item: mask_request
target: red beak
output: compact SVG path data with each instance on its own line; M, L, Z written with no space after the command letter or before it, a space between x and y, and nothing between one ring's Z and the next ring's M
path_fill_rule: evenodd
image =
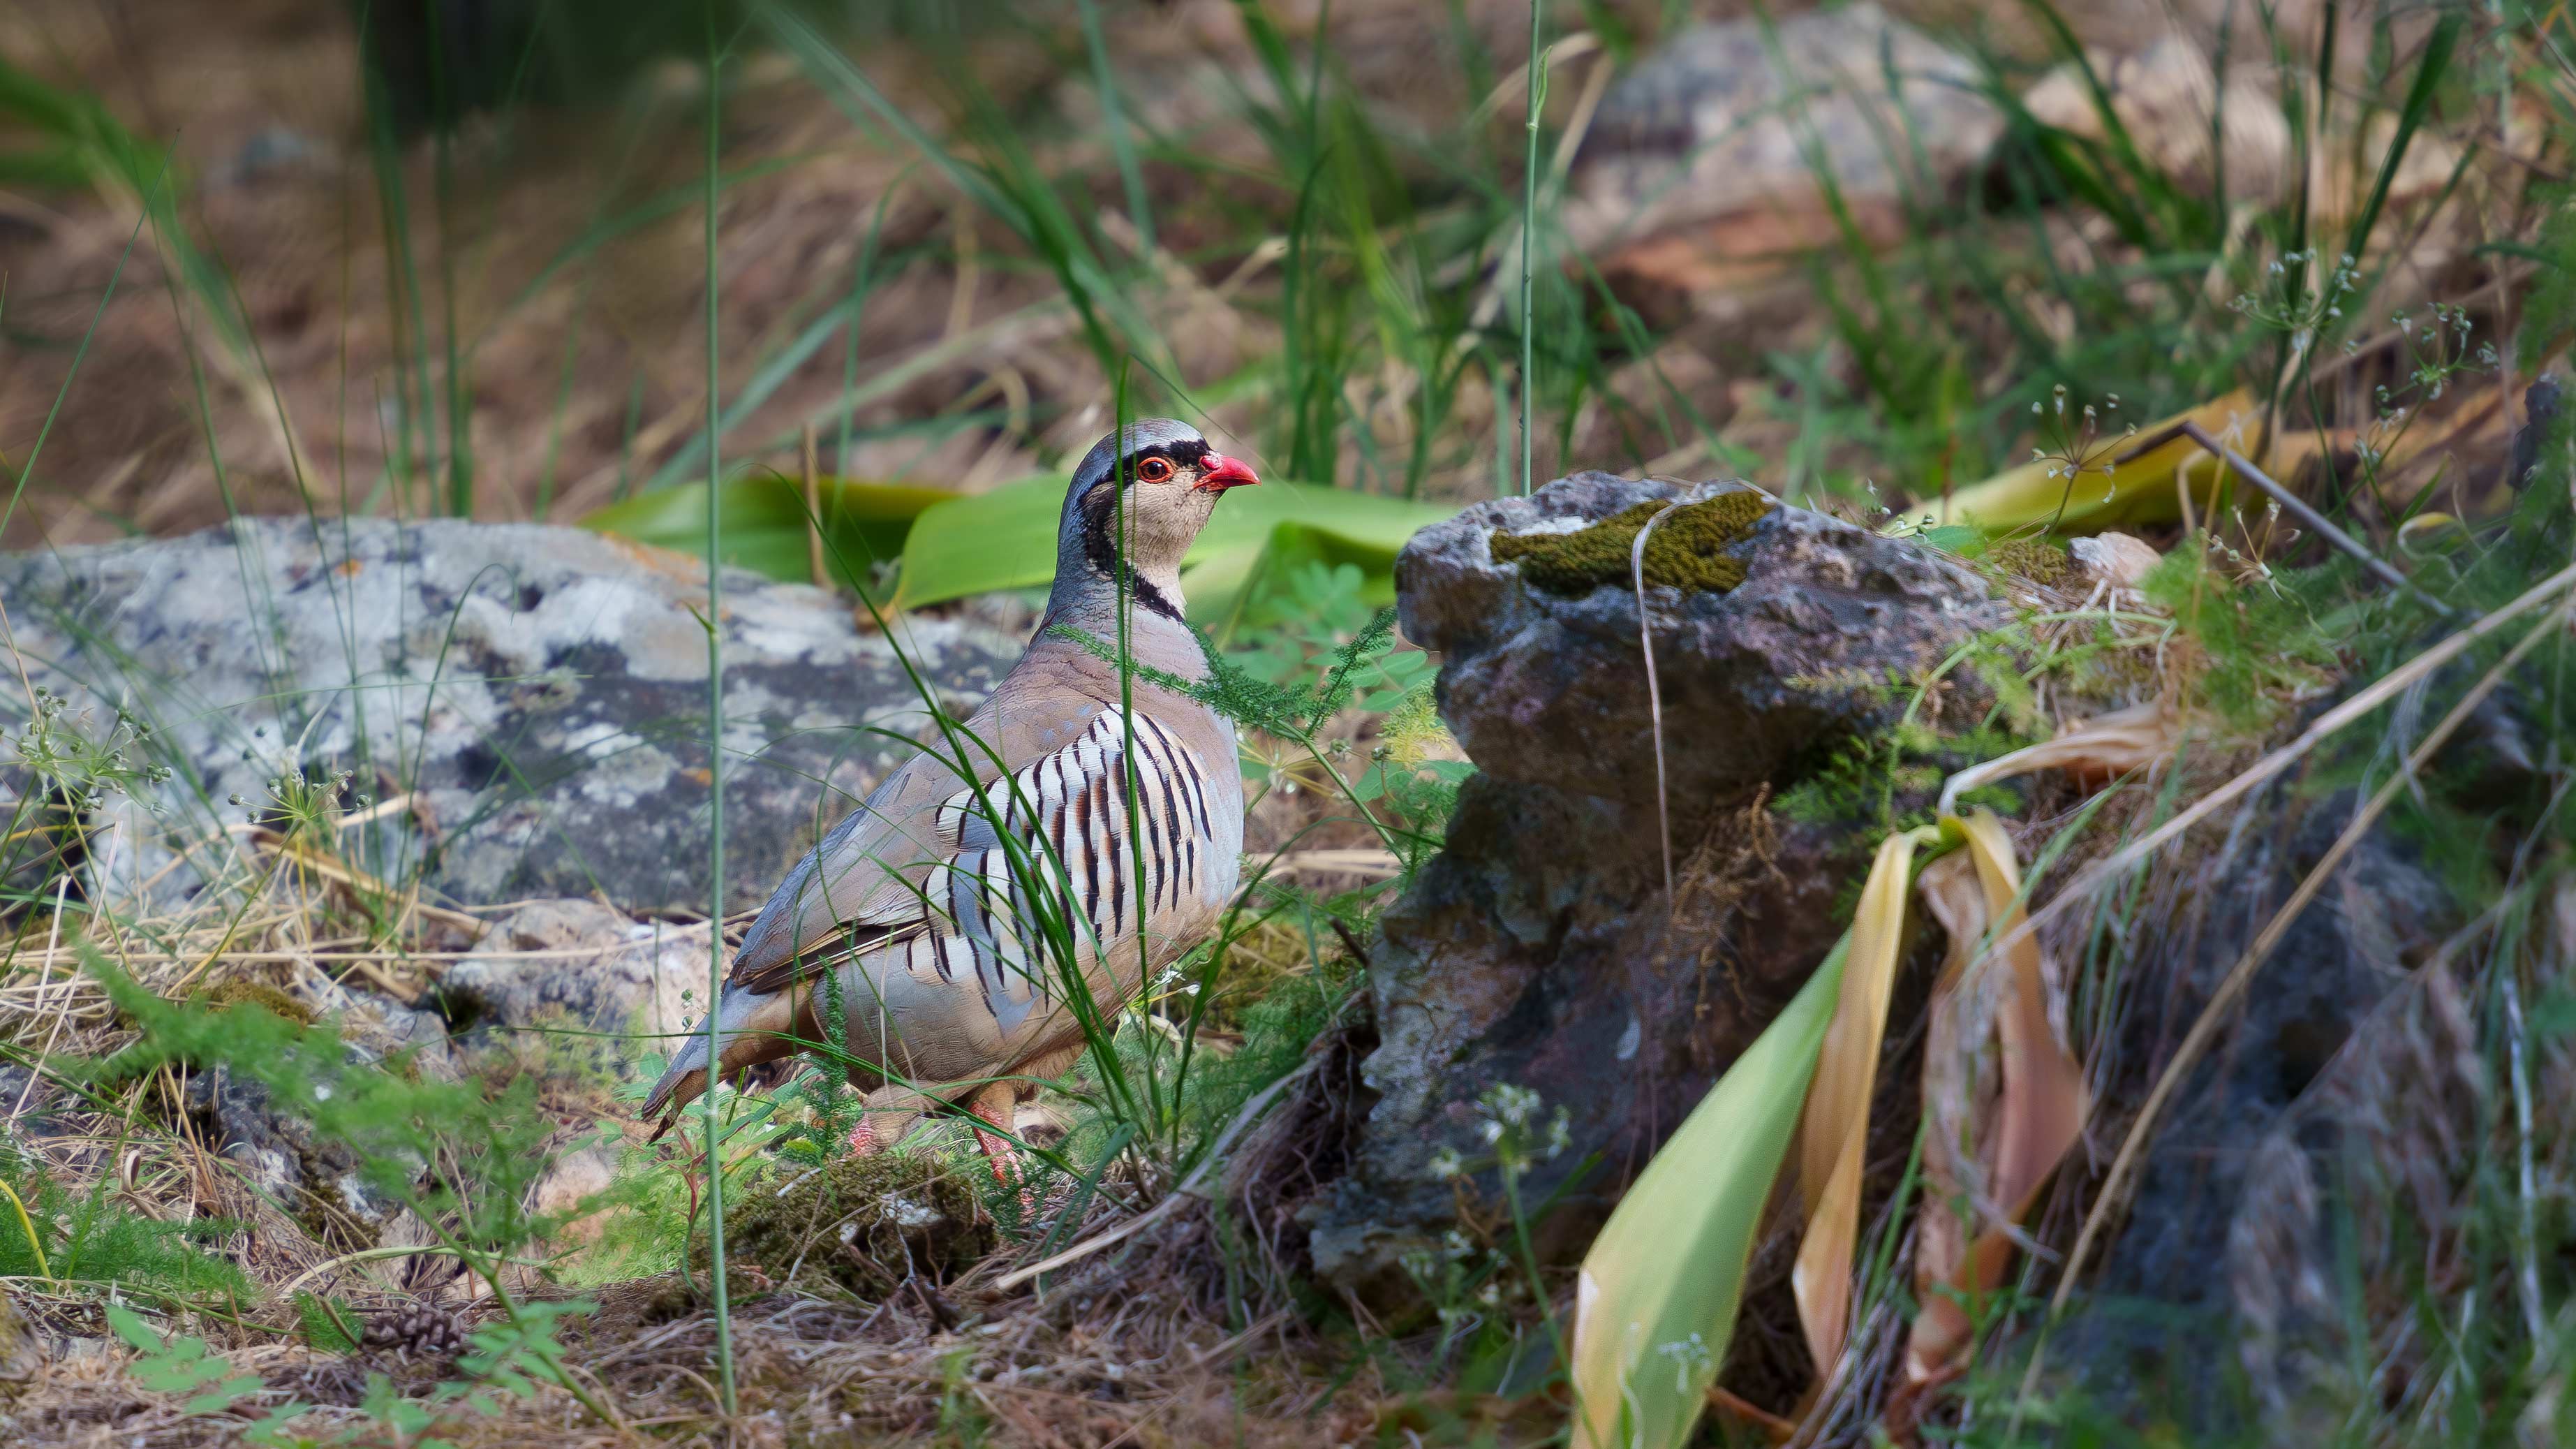
M1225 455L1211 452L1204 461L1204 473L1193 486L1199 490L1216 491L1259 483L1259 478L1248 464Z

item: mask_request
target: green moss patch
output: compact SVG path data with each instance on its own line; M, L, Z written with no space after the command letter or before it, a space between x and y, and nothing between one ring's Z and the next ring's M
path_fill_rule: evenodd
M1774 505L1766 496L1748 488L1678 508L1649 534L1642 563L1645 582L1694 592L1725 592L1744 582L1744 564L1724 551L1744 539ZM1631 585L1631 554L1637 534L1665 505L1647 501L1572 533L1494 534L1489 543L1496 562L1517 564L1525 584L1557 595L1580 596L1604 585Z
M1984 563L2001 573L2024 578L2043 586L2054 586L2065 578L2070 567L2069 554L2059 545L2037 536L2005 540L1990 547L1983 556Z
M940 1283L952 1279L997 1246L997 1232L968 1173L984 1169L944 1164L929 1154L887 1152L861 1157L844 1157L820 1167L775 1170L728 1194L725 1217L729 1263L756 1269L783 1285L789 1276L826 1278L865 1298L876 1299L915 1275ZM699 1276L709 1259L703 1227L691 1237L690 1259Z
M316 1013L306 1004L278 987L266 983L236 978L219 982L199 995L211 1010L221 1011L245 1004L260 1007L283 1019L301 1026L313 1026L317 1020Z

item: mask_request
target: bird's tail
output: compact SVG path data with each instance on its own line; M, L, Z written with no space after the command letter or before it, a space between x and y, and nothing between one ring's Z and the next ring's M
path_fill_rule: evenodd
M791 1048L754 1018L777 1004L778 998L760 996L737 986L727 986L719 1000L715 1033L720 1047L718 1067L726 1077L754 1063L785 1054ZM682 1043L644 1104L641 1115L661 1118L650 1140L658 1140L676 1122L681 1111L708 1090L708 1034L702 1025Z

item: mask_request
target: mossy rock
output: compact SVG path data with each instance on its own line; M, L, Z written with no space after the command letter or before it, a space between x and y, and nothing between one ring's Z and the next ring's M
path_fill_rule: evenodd
M1648 536L1643 559L1644 582L1695 592L1725 592L1744 582L1745 566L1725 550L1749 536L1755 524L1775 507L1769 497L1748 488L1677 508ZM1550 593L1579 597L1605 585L1631 585L1631 557L1637 533L1666 506L1652 501L1633 506L1582 529L1564 533L1494 534L1489 543L1495 562L1517 564L1524 583Z
M828 1279L869 1300L918 1275L937 1283L951 1280L998 1246L997 1228L981 1203L972 1168L943 1163L928 1154L889 1152L838 1159L819 1168L778 1167L729 1192L725 1210L728 1259L732 1267L756 1267L785 1286L788 1275ZM707 1235L701 1227L690 1239L690 1261L701 1274L709 1259Z

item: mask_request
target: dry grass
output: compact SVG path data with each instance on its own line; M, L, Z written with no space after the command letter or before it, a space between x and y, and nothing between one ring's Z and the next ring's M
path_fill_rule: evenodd
M733 1330L743 1412L727 1426L710 1387L713 1326L700 1300L674 1275L582 1288L603 1310L566 1331L580 1378L622 1422L604 1424L552 1387L490 1419L460 1414L441 1428L457 1444L686 1442L957 1441L1073 1445L1291 1442L1362 1435L1388 1390L1372 1371L1347 1373L1347 1348L1321 1339L1287 1289L1304 1264L1295 1210L1337 1171L1356 1118L1356 1063L1371 1039L1334 1031L1288 1098L1253 1126L1225 1173L1147 1233L1012 1292L991 1286L1016 1268L1115 1225L1170 1189L1143 1157L1121 1158L1070 1223L1071 1184L1058 1188L1035 1225L1010 1231L989 1217L981 1166L932 1148L924 1168L963 1181L975 1232L999 1243L945 1269L909 1271L863 1298L814 1277L777 1289L756 1263L739 1268ZM181 1064L113 1088L91 1088L86 1071L137 1037L83 961L101 956L155 994L320 1016L378 1055L401 1050L414 998L469 946L482 915L427 906L299 838L248 825L211 840L169 842L209 886L183 911L105 900L92 910L21 910L10 923L18 955L0 995L0 1045L43 1070L12 1076L1 1104L34 1174L160 1223L228 1222L205 1246L243 1273L255 1295L209 1301L171 1319L267 1385L231 1413L199 1418L138 1385L101 1319L99 1286L21 1278L0 1285L47 1351L31 1382L0 1384L0 1417L15 1444L229 1443L248 1417L293 1399L320 1406L299 1432L372 1434L359 1404L372 1372L419 1393L454 1375L451 1350L423 1356L389 1344L330 1354L302 1343L294 1293L324 1294L358 1332L424 1305L466 1327L498 1321L502 1308L451 1256L368 1222L336 1230L321 1200L281 1201L258 1186L256 1153L218 1150ZM412 1070L478 1073L495 1091L511 1076L536 1071L553 1154L626 1110L586 1074L559 1075L541 1050L451 1055L442 1037ZM503 1283L519 1295L560 1298L598 1277L625 1208L610 1206L519 1252ZM1345 949L1273 919L1239 943L1236 976L1250 996ZM1205 1041L1219 1055L1241 1041L1229 997ZM362 890L393 929L363 933L351 892Z

